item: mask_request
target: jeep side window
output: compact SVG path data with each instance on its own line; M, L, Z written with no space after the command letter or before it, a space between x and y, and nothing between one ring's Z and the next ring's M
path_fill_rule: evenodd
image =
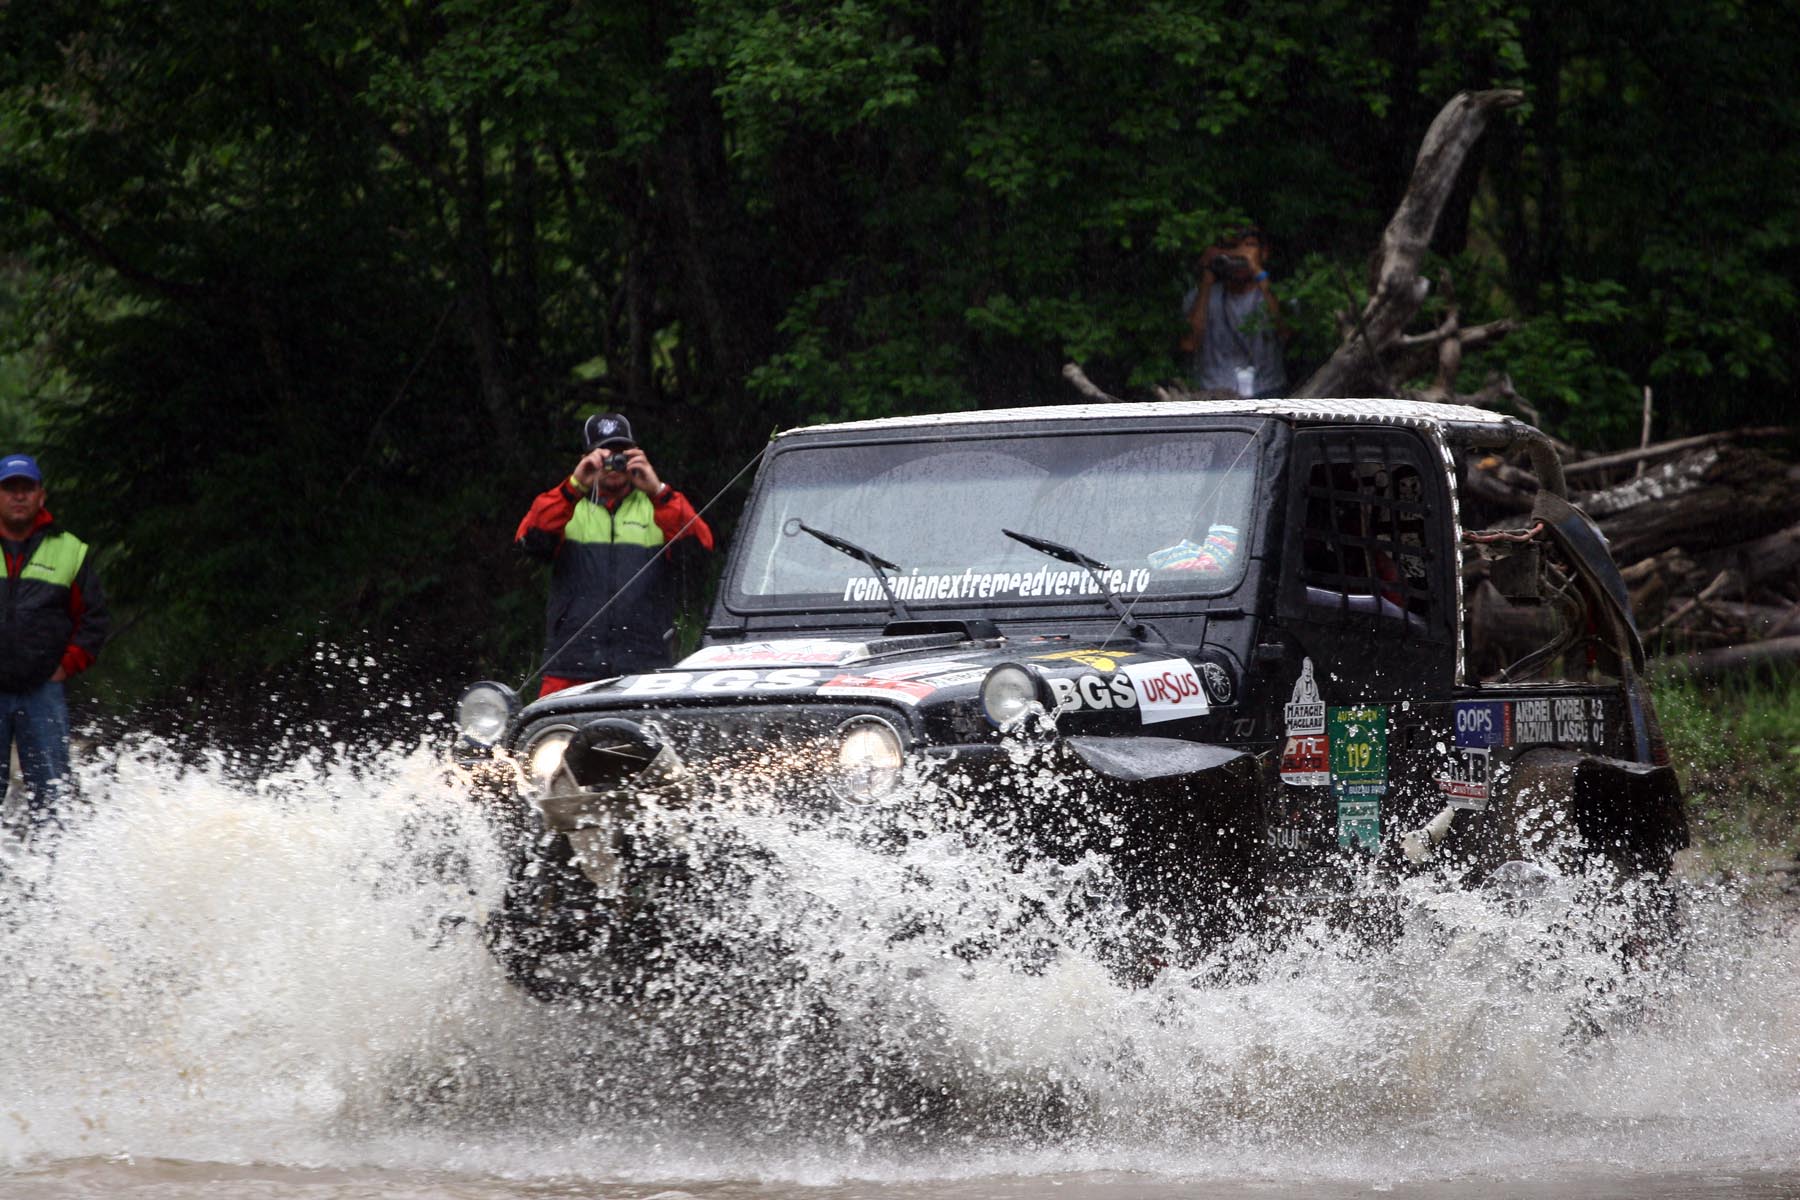
M1424 536L1428 514L1420 469L1411 462L1384 454L1381 446L1359 448L1353 443L1326 446L1326 453L1306 467L1301 574L1307 605L1375 616L1380 620L1423 630L1434 611Z

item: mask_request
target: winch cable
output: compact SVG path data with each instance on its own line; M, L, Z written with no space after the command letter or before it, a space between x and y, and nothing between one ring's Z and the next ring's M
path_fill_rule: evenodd
M1204 512L1213 504L1243 457L1251 448L1260 444L1261 434L1261 429L1246 441L1222 474L1210 493L1195 507L1194 512ZM1100 644L1104 646L1132 619L1136 604L1149 593L1141 592L1125 604L1125 610ZM1241 542L1244 531L1239 529Z
M593 622L606 612L616 600L630 588L656 561L656 556L652 556L628 579L563 643L544 657L522 680L517 690L522 695L533 680L540 676L551 659L575 642ZM769 445L764 445L672 536L667 539L659 554L670 547L697 522L752 468L766 455Z

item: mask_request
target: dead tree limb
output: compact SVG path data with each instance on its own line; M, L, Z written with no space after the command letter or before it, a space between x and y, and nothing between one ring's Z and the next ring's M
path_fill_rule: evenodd
M1375 287L1355 327L1326 363L1292 393L1297 399L1367 394L1375 372L1370 368L1401 334L1422 303L1429 286L1419 277L1419 266L1469 150L1480 137L1494 112L1521 104L1524 94L1514 89L1459 93L1444 106L1426 133L1408 187L1385 231L1375 271Z
M1792 426L1772 426L1723 431L1644 446L1637 449L1608 454L1573 462L1565 462L1565 477L1575 477L1682 453L1689 450L1725 442L1741 440L1761 440L1791 435L1796 431Z

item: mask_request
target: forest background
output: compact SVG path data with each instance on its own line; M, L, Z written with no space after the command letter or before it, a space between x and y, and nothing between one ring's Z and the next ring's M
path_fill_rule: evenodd
M1182 374L1176 348L1194 258L1218 230L1255 219L1273 235L1275 284L1296 327L1289 377L1302 379L1338 342L1335 313L1365 299L1368 263L1430 119L1460 89L1518 87L1526 103L1494 118L1438 227L1428 274L1451 271L1465 323L1510 316L1523 327L1463 361L1461 391L1504 371L1556 435L1595 450L1636 443L1643 387L1655 388L1658 437L1787 419L1800 360L1800 57L1795 4L1727 0L1099 2L1095 0L704 0L630 4L601 0L33 0L0 5L0 447L41 456L58 518L97 547L120 630L87 688L88 706L251 720L269 704L357 708L319 658L378 665L380 688L442 705L480 674L516 681L537 662L544 580L509 544L529 500L572 467L581 415L616 408L631 417L660 471L700 504L724 487L777 428L819 420L1076 399L1059 369L1073 359L1105 389L1133 397ZM744 484L712 513L728 537Z

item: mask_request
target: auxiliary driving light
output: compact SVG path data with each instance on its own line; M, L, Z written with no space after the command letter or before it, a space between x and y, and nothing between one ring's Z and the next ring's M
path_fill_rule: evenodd
M1034 704L1043 707L1044 698L1040 691L1038 676L1019 664L1001 664L990 671L980 687L980 698L987 719L998 728L1005 729L1029 712Z
M876 717L854 717L839 727L839 743L837 757L839 786L847 799L858 804L872 803L891 792L898 781L904 762L904 748L899 733L886 721Z
M542 794L548 790L551 780L562 765L568 747L576 731L572 726L556 725L535 735L524 750L530 786L535 794Z
M483 748L495 746L520 706L518 696L506 685L492 681L481 681L469 686L458 699L455 712L455 723L459 734L469 742Z

